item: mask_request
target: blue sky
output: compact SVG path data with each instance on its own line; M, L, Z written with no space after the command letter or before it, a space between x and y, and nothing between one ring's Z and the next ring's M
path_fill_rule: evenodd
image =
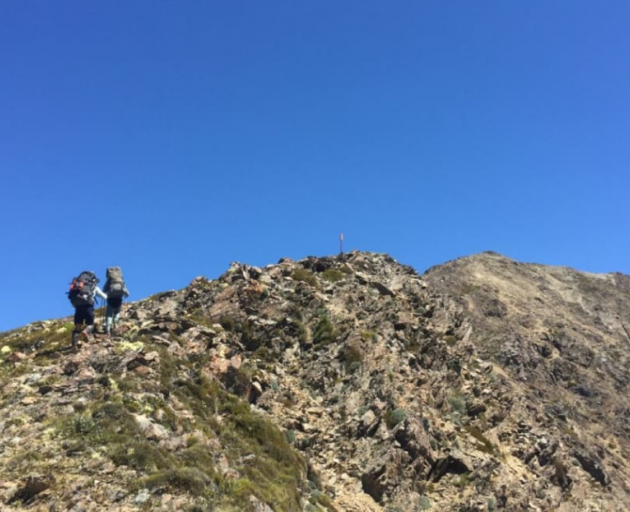
M420 271L453 258L491 249L522 261L568 266L595 272L630 272L628 231L630 176L630 3L622 1L527 0L315 1L108 1L24 1L0 4L0 330L73 312L65 295L70 279L85 268L95 270L103 280L106 266L122 265L133 299L184 286L198 274L217 278L234 260L262 266L286 257L336 254L340 231L345 234L345 248L387 253Z

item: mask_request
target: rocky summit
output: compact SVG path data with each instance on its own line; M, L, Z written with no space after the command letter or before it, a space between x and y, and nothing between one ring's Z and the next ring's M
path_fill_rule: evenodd
M595 275L564 268L520 263L492 252L466 257L432 268L422 275L386 255L354 252L333 257L309 257L299 261L286 260L261 268L235 263L216 281L198 277L182 290L165 292L126 306L122 327L112 340L98 333L75 353L70 348L71 318L40 322L0 335L0 509L57 512L111 511L387 512L444 511L630 511L630 413L628 356L630 347L630 277L620 274Z

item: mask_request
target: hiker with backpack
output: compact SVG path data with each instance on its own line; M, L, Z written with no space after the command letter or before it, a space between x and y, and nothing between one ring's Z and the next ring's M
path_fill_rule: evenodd
M90 271L83 271L76 277L72 281L68 295L69 300L75 308L74 321L75 327L72 334L72 347L77 349L80 335L84 336L85 341L89 340L89 335L94 331L94 307L97 296L107 300L107 295L97 286L99 281L94 272ZM82 325L85 324L85 329Z
M112 328L116 328L120 320L120 315L123 299L129 296L122 274L120 267L109 267L106 272L107 279L103 290L107 295L106 322L106 334L111 335Z

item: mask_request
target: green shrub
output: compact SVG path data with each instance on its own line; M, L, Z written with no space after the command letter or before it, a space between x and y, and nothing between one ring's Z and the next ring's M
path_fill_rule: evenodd
M460 475L458 480L455 481L454 484L456 487L463 488L469 486L471 483L471 472L467 472Z
M204 494L212 482L212 478L208 474L196 467L182 467L184 468L170 469L158 472L144 478L139 481L139 487L152 489L164 487L174 488L183 490L197 496Z
M467 408L466 401L465 397L458 395L453 395L448 398L448 401L453 411L462 414L466 412Z
M11 457L5 464L5 469L9 471L13 471L17 470L23 472L29 471L29 468L33 467L33 463L43 460L45 457L40 447L35 449L29 449L20 452Z
M353 344L346 344L343 349L341 356L346 363L346 366L349 367L353 363L359 363L359 366L362 362L364 357L364 353L361 347Z
M173 464L173 460L165 450L154 443L147 441L135 441L137 442L115 444L111 447L108 453L113 462L117 465L124 465L138 470L151 471L151 472L169 469Z
M95 424L90 415L82 414L81 415L77 415L69 419L66 425L66 432L70 435L85 435L90 433L95 428Z
M328 316L324 315L320 319L317 324L313 335L314 342L317 344L321 344L325 345L333 341L336 337L336 331L333 325Z
M449 370L453 371L459 375L461 372L462 368L462 364L460 359L458 358L452 358L447 361L446 365Z
M311 496L309 502L314 505L316 504L323 506L327 510L334 511L336 510L333 505L331 500L326 494L322 492L317 489L315 489L311 492Z
M24 424L25 423L24 419L19 417L15 417L7 421L4 428L8 428L12 426L20 426Z
M457 339L455 336L451 335L445 335L447 336L443 336L443 340L445 341L448 346L452 347L457 343Z
M347 370L349 373L353 373L360 369L361 367L361 363L357 361L354 361L348 365Z
M427 510L428 510L432 507L432 503L430 499L425 496L420 497L418 508L422 511Z
M344 273L337 269L332 268L325 270L322 274L322 278L327 281L333 283L337 282L341 280L345 277Z
M370 331L366 330L367 331L361 331L360 335L364 342L365 341L377 341L377 335L374 331Z
M389 428L393 428L407 418L407 414L405 410L400 408L388 411L385 416L386 423Z
M315 275L310 271L306 269L302 268L296 268L293 272L291 277L296 281L305 282L314 287L317 287L317 279Z

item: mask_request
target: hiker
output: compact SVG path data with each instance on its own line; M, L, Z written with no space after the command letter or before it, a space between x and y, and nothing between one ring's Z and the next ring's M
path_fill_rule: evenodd
M75 326L72 335L72 347L77 348L80 334L84 336L85 341L89 340L89 335L94 331L94 307L96 300L96 295L107 300L107 295L97 286L99 281L94 272L88 271L84 271L76 277L72 281L68 295L69 299L75 308L74 321ZM82 328L85 322L86 327Z
M106 272L107 279L103 290L107 297L106 320L106 333L111 336L112 326L115 330L120 320L120 315L123 299L129 296L122 274L120 267L109 267Z

